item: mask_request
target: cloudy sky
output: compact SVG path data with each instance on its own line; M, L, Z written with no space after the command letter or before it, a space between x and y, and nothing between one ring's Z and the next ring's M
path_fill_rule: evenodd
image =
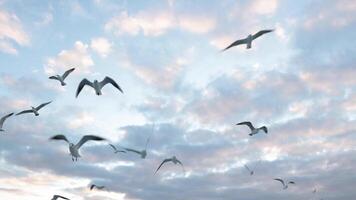
M182 200L254 200L271 199L276 200L325 199L350 200L356 197L356 70L356 2L348 0L305 0L301 1L287 0L119 0L55 0L51 1L19 0L0 0L0 95L1 115L22 110L52 100L52 104L42 109L38 117L28 114L9 118L4 125L5 132L0 133L0 198L12 200L50 200L55 193L76 200L155 200L159 199ZM141 159L135 154L114 154L106 142L91 142L81 148L81 157L78 162L72 162L66 143L47 139L56 134L64 134L75 143L85 134L95 134L106 138L114 144L143 150L147 137L151 138L146 159ZM83 90L79 97L75 98L76 87L83 77L100 80L107 75L115 79L124 91L124 95L111 86L103 88L103 96L98 96L89 88ZM262 29L274 28L275 32L267 34L255 41L252 49L246 50L243 45L222 53L219 51L235 40ZM257 126L268 125L269 135L259 134L250 138L248 128L234 124L249 120ZM152 174L163 159L174 155L185 164L185 174L178 165L168 164L156 175ZM72 67L77 68L67 79L67 86L61 87L59 82L47 79L50 75L60 74ZM294 181L298 184L285 190L273 179L278 177ZM107 186L106 191L90 191L87 186L93 183ZM250 176L243 164L253 167L258 163L254 177ZM318 192L312 195L314 187Z

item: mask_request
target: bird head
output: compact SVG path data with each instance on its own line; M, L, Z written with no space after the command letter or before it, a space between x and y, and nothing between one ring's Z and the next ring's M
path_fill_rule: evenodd
M73 143L69 143L69 146L72 147L75 145Z

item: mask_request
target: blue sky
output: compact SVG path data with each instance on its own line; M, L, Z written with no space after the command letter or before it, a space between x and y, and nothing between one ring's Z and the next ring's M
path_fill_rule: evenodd
M199 0L193 1L161 0L102 0L80 1L76 0L42 1L0 0L0 95L1 115L22 110L52 99L53 103L41 110L40 116L24 115L9 118L4 125L5 132L0 136L0 198L15 200L47 200L57 193L72 199L92 200L217 199L251 200L268 199L328 199L349 200L356 196L354 189L355 182L356 78L356 42L353 38L356 28L356 2L346 0L333 1L251 0ZM73 142L88 134L95 134L109 139L112 144L143 149L147 138L151 137L147 158L143 160L133 154L113 154L107 143L94 142L82 147L80 161L72 163L66 143L48 141L54 134L64 134ZM102 80L106 75L114 78L124 91L124 95L111 86L103 88L103 96L96 96L91 89L84 89L76 100L75 91L82 78ZM250 50L241 45L221 53L222 49L237 39L270 27L276 30L256 40ZM249 120L257 126L267 125L269 129L269 135L260 134L249 138L247 128L234 125L239 122ZM154 177L154 171L162 160L175 155L185 164L186 172L182 172L179 166L167 165ZM67 86L61 87L58 82L48 79L50 75L60 74L72 67L77 68L67 79ZM281 185L272 179L277 177L294 180L298 184L286 190L281 190ZM106 191L90 191L87 186L93 183L107 186ZM252 166L259 163L254 176L250 176L242 165L246 164ZM319 191L312 195L314 187Z

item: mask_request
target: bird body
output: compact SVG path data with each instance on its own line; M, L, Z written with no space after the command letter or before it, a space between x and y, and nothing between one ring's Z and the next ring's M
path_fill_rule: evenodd
M261 132L261 130L265 132L267 135L268 131L268 130L266 126L264 126L257 128L254 127L251 122L247 121L243 122L241 122L235 125L245 125L249 127L251 131L249 135L252 136L259 133L260 130Z
M155 175L158 171L163 165L164 164L168 162L173 162L175 164L180 164L182 166L183 170L184 171L185 171L184 167L181 161L180 161L175 157L177 156L174 156L171 158L164 159L155 172Z
M75 70L75 68L72 68L68 70L62 75L60 75L50 76L49 79L51 79L60 81L61 85L63 86L67 85L66 84L64 81L69 74Z
M31 109L22 111L16 114L17 115L19 115L29 113L34 113L35 116L38 116L39 114L39 112L38 111L45 106L51 103L53 101L48 101L50 102L44 103L42 104L37 107L35 107L31 106Z
M81 157L79 153L79 150L81 146L85 143L90 140L99 141L106 140L103 138L98 136L92 135L86 135L82 137L80 141L76 144L71 143L64 135L56 135L52 137L49 139L54 140L62 140L66 141L69 145L69 150L70 154L72 157L72 161L77 161L78 158Z
M237 40L221 51L225 51L230 48L238 45L245 44L246 44L246 49L248 49L252 48L252 41L256 39L262 35L273 31L275 30L272 29L268 30L262 30L253 35L251 34L249 34L246 38L238 40Z
M1 132L5 131L3 129L3 125L6 119L13 115L15 113L12 113L8 114L4 116L0 119L0 132Z
M102 93L101 91L104 86L109 83L111 84L121 92L123 93L123 91L119 85L111 78L107 76L100 82L97 80L92 81L94 82L90 82L88 79L84 78L79 84L76 92L76 96L77 98L79 94L84 87L85 86L87 85L91 87L95 90L96 95L102 95Z

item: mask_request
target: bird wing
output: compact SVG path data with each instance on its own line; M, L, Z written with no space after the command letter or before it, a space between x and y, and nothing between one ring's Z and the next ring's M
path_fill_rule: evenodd
M164 163L172 161L171 157L170 159L166 159L162 161L162 162L159 166L155 172L155 175L157 173L160 168L161 168Z
M72 72L76 69L74 68L72 68L64 72L64 74L62 76L63 80Z
M120 91L123 93L123 91L119 85L111 78L107 76L103 79L104 80L99 83L101 88L105 86L105 85L109 83L113 85L115 87Z
M287 183L292 184L296 184L294 181L290 181Z
M177 162L182 166L183 170L184 172L185 170L183 163L179 160L177 158Z
M127 151L130 151L141 155L141 151L140 151L133 149L127 148L123 148Z
M270 30L262 30L258 32L252 36L254 40L255 39L259 37L264 34L274 31L273 29L268 29Z
M243 122L241 122L235 125L247 125L251 130L255 129L251 122L247 121Z
M81 139L76 145L78 149L86 142L90 140L98 141L107 140L103 138L98 136L92 135L86 135L81 138Z
M147 150L147 146L150 140L150 137L148 138L147 139L145 147L145 150Z
M114 150L115 152L118 151L116 147L114 145L110 144L109 144Z
M44 103L40 105L37 107L36 108L37 112L39 110L45 106L51 103L53 101L49 101L49 102Z
M66 200L70 200L71 199L58 195L54 195L53 198L55 200L59 198L66 199Z
M93 83L88 80L85 78L79 83L76 93L76 97L78 97L79 94L85 85L88 85L92 87L93 88L94 88Z
M238 40L234 42L224 49L221 51L225 51L230 48L238 45L247 43L246 40L247 39L240 39L242 40Z
M246 168L250 173L251 171L247 165L244 165L245 169Z
M279 178L273 180L275 180L281 182L283 185L284 187L285 184L283 180L281 179L277 179Z
M259 128L262 129L267 135L268 131L268 130L266 126L263 126Z
M63 135L56 135L52 137L51 136L50 140L63 140L67 142L68 143L70 143L68 139Z
M25 111L20 111L22 112L15 114L18 115L19 115L27 113L33 113L33 111L31 110L23 110Z
M59 78L55 76L50 76L49 79L59 80Z
M9 117L13 115L15 113L12 113L8 114L4 116L0 119L0 129L2 127L5 120Z
M91 190L95 187L97 186L93 184L90 186L90 190Z

